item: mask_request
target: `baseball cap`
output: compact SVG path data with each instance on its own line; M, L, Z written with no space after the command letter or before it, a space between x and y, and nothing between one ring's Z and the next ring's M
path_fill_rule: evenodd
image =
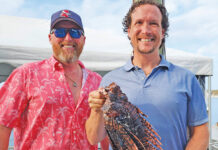
M55 24L56 24L61 21L68 20L66 21L71 21L73 22L80 27L83 31L84 32L82 21L79 15L72 11L68 10L61 10L59 11L58 11L53 14L52 13L51 20L51 25L50 30L52 30L54 28Z

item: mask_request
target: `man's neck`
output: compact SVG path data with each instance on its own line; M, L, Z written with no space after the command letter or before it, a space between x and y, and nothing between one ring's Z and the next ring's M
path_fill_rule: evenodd
M63 64L63 66L65 74L69 75L76 74L79 72L80 72L81 68L77 61L75 62L74 62L70 64Z
M71 90L72 94L74 98L75 105L77 105L80 95L80 91L82 87L82 82L83 74L82 69L78 62L78 61L74 63L67 65L69 64L65 64L63 65L65 77Z
M160 63L161 59L159 55L159 53L151 53L149 54L134 54L134 56L132 62L135 66L137 66L143 70L147 77L150 73L151 73L154 68Z

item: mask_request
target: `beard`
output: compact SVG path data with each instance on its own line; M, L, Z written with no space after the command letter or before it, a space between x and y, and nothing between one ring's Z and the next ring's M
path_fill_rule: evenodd
M155 50L155 48L153 47L149 50L148 51L144 51L140 49L138 45L134 48L134 47L131 40L130 39L130 43L134 50L135 48L136 50L137 51L141 54L150 54L154 52Z
M60 62L64 64L71 64L77 61L78 60L83 48L84 47L78 47L78 45L75 45L74 50L70 51L64 50L58 45L53 45L53 54L56 59Z
M154 52L155 50L155 48L153 48L148 51L144 51L140 50L137 46L137 51L141 54L149 54Z
M74 50L73 53L74 54L68 55L63 54L63 52L58 55L59 60L64 63L69 64L76 62L78 59L79 58L76 50Z

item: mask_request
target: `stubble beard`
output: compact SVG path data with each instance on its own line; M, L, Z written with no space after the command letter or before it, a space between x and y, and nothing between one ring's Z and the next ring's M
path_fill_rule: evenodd
M77 61L79 57L78 49L76 47L73 52L74 53L68 54L66 54L61 50L57 50L57 47L55 46L53 46L53 53L55 54L53 54L58 61L65 64L71 64ZM59 53L57 52L59 51Z
M148 51L143 51L139 49L141 48L137 47L137 51L141 54L150 54L154 52L155 50L155 48L154 47Z
M73 53L73 55L67 56L69 55L65 55L65 57L63 53L60 53L59 57L61 61L67 64L71 64L77 61L79 57L78 58L78 54L76 50L74 50Z
M154 52L155 50L155 48L154 47L148 51L144 51L140 50L139 46L137 46L136 49L140 54L150 54ZM134 47L131 40L130 39L130 44L132 45L133 49Z

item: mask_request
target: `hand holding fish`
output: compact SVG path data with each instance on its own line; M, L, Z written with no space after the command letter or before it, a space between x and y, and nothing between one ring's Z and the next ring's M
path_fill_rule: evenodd
M101 107L102 108L104 104L106 99L105 98L105 97L102 93L103 88L99 88L99 90L94 91L89 94L89 100L88 98L89 105L92 111L94 110L95 111L101 111Z
M102 89L101 88L98 90L94 91L89 94L88 102L91 109L91 111L90 116L86 122L86 131L89 142L93 145L96 144L101 141L106 137L106 132L104 126L104 121L102 108L105 102L105 96L101 93Z

